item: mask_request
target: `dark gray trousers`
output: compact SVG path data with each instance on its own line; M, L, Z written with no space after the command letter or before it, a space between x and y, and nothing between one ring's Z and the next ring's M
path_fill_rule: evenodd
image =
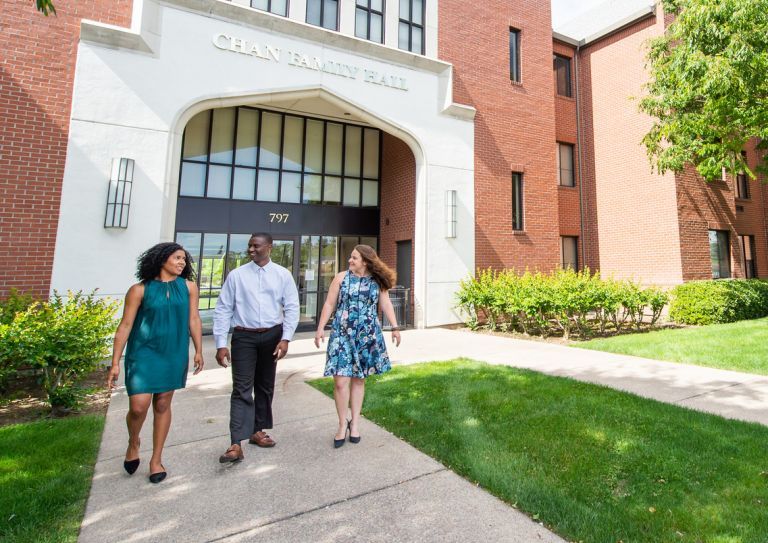
M271 404L273 399L276 369L277 364L273 353L282 336L282 326L278 326L270 330L262 333L234 331L231 344L233 390L231 395L230 414L230 428L231 440L233 444L249 438L255 432L272 428L273 424Z

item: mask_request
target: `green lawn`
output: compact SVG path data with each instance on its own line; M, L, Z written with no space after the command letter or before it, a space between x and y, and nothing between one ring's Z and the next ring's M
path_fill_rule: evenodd
M768 318L725 324L679 329L660 330L646 333L625 335L573 344L577 347L663 360L768 375Z
M85 415L76 417L0 427L0 540L15 542L76 542L83 515L104 423L104 415Z
M364 415L563 536L569 541L643 543L765 543L768 536L768 428L761 425L734 421L650 400L598 386L502 366L493 366L466 360L405 366L371 379L366 394ZM323 378L312 384L324 392L332 395L332 380Z

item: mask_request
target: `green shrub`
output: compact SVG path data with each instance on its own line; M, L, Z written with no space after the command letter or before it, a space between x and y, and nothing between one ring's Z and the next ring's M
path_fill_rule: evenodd
M24 311L34 303L34 298L28 294L21 294L15 289L11 289L9 295L4 299L0 300L0 394L4 394L7 390L9 380L16 375L20 361L9 355L9 345L3 340L8 334L7 329L17 314Z
M17 314L10 324L0 326L0 358L6 358L33 367L41 373L41 384L54 411L64 408L72 408L78 397L77 386L84 376L96 369L109 352L115 325L114 319L117 303L77 292L64 298L56 293L50 301L32 305L24 311Z
M35 302L34 298L28 294L21 294L17 289L12 288L5 299L0 300L0 324L10 324L13 320L16 314L25 310Z
M742 280L695 281L676 286L671 292L670 319L680 323L702 325L731 322L768 316L768 282L756 279Z
M488 329L516 330L526 334L548 335L559 332L566 340L576 333L583 338L591 335L596 327L603 334L611 323L618 333L628 320L638 329L645 324L655 324L669 299L666 293L656 288L643 288L631 281L603 280L598 273L592 274L589 269L578 271L569 268L556 270L550 274L525 272L521 276L513 270L495 271L491 269L479 271L476 277L463 280L457 293L457 305L466 316L465 322L474 330L484 324Z

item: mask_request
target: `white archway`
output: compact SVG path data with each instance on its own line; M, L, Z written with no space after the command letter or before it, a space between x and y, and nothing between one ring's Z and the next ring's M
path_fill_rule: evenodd
M161 238L170 240L174 238L182 138L185 127L191 118L202 111L217 108L249 105L266 107L278 105L282 110L286 103L309 99L318 99L346 112L358 119L399 139L407 144L414 156L416 186L414 228L414 283L413 288L414 310L414 325L418 328L424 328L426 321L426 304L427 283L426 279L427 259L426 241L427 237L427 163L423 146L414 134L394 121L379 115L364 107L321 86L312 86L268 91L257 93L239 93L204 97L179 109L170 127L167 154L168 158L164 188L163 218L161 228Z

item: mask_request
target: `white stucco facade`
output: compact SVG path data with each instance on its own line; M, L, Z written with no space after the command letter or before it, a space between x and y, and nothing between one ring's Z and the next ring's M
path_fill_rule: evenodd
M132 282L137 255L157 241L173 240L182 135L187 121L198 112L215 107L249 105L320 116L354 120L380 129L408 143L416 162L416 206L414 246L414 275L415 325L421 327L456 322L453 294L459 282L474 269L474 109L451 103L451 66L447 63L380 45L220 0L135 1L132 30L83 21L77 60L70 129L51 289L61 291L99 288L99 294L120 298ZM129 223L126 229L103 228L111 161L119 156L136 160ZM457 237L445 238L445 191L457 190Z

